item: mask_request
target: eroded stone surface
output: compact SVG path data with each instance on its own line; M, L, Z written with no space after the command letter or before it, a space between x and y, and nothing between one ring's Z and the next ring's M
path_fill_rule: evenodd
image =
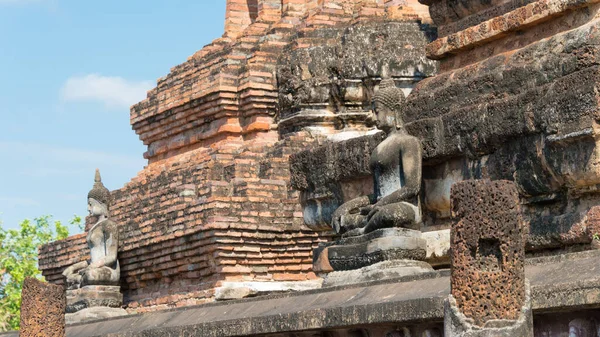
M426 44L436 36L434 28L413 21L391 22L363 22L348 26L334 26L316 30L310 30L293 38L290 48L283 53L279 61L277 72L279 84L279 106L281 110L280 132L284 135L298 130L303 127L309 127L316 132L326 134L337 129L364 130L370 125L370 116L371 102L377 86L382 78L393 78L398 86L408 95L417 82L436 73L437 63L424 57ZM321 41L316 47L312 41Z
M105 307L120 308L123 304L123 296L120 292L120 286L84 286L86 287L67 291L67 304L66 313L74 313L85 308L96 307Z
M444 321L444 336L449 337L530 337L534 337L533 317L531 303L531 293L529 283L525 284L525 296L523 300L523 305L516 319L491 319L482 324L477 324L473 319L466 316L459 307L454 297L451 294L445 304Z
M264 295L282 292L311 290L321 288L323 281L321 278L316 280L304 281L293 282L295 281L285 282L223 282L215 291L215 300L226 300L239 299L248 297Z
M427 244L427 254L425 260L427 262L431 265L445 265L449 264L450 238L451 230L447 229L449 230L445 230L426 232L422 233L422 238L426 240Z
M452 293L461 312L480 326L491 320L515 320L519 319L525 298L525 281L524 258L526 230L520 215L518 193L514 183L507 181L497 181L479 180L456 183L452 188L452 211L455 222L451 235L452 259L452 272L451 283Z
M436 212L425 223L439 225L448 208L446 188L450 182L466 179L514 180L524 201L522 213L530 228L527 251L589 248L592 241L587 232L586 214L598 201L599 166L597 127L598 40L599 6L595 1L467 1L457 2L433 0L428 2L433 19L440 29L440 38L429 45L428 49L440 51L440 75L420 81L407 100L407 127L411 133L423 138L425 173L425 209ZM448 157L461 165L449 167Z
M66 300L63 286L54 285L42 282L32 278L27 278L23 284L21 310L20 332L19 336L24 337L65 337L65 314Z

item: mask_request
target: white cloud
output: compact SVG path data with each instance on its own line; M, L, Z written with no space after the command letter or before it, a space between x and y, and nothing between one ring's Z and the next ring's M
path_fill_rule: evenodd
M82 169L77 170L73 169L63 169L44 167L36 167L34 168L29 168L21 170L21 174L31 177L42 178L54 176L72 176L90 173L86 170Z
M38 167L30 169L22 169L20 174L39 177L61 175L67 174L72 175L85 172L86 166L103 167L111 167L120 169L135 170L141 169L145 164L145 160L140 156L132 156L80 149L55 146L39 143L0 141L0 155L7 157L14 157L19 156L25 158L35 158L38 162L44 163L44 167ZM68 163L72 164L70 168L63 169L64 163ZM61 163L60 168L48 166L47 165Z
M75 76L68 79L61 89L61 100L65 102L77 102L90 101L103 103L110 108L128 108L146 97L146 92L154 86L153 81L129 81L121 77L113 77L103 76L99 74L90 74L82 76Z
M3 208L7 208L9 209L18 207L31 206L39 206L40 204L39 202L31 198L13 197L0 196L0 204L1 204Z

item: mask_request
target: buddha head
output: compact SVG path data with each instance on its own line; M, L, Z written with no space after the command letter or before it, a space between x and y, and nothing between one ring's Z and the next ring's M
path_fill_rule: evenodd
M376 124L377 128L387 133L388 133L398 128L403 128L402 111L402 107L405 101L405 96L401 89L397 88L393 79L385 79L380 82L379 88L373 99L373 109L376 116Z
M95 177L95 181L94 185L92 189L88 194L88 211L90 215L94 217L103 216L108 217L108 213L110 204L110 191L102 184L100 173L98 169L96 169Z

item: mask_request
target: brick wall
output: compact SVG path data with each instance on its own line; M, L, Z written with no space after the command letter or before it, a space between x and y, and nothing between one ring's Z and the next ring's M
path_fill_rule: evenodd
M151 164L124 188L113 192L115 201L110 214L120 226L120 255L122 287L127 308L137 311L197 304L212 300L214 289L223 281L301 281L317 278L311 271L312 249L329 236L313 232L304 226L297 194L289 185L289 155L304 148L306 141L298 136L267 147L262 141L244 142L230 139L222 141L218 149L200 148ZM49 282L62 283L61 271L69 265L89 256L83 233L42 247L40 266Z
M39 250L39 267L48 282L56 284L64 284L64 279L61 273L67 267L73 264L89 259L89 250L86 241L86 233L71 236L62 240L53 242L47 245L41 246Z

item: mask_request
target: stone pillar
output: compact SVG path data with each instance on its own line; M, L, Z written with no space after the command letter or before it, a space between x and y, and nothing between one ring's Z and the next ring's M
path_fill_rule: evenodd
M21 328L19 336L24 337L65 337L65 315L66 299L63 287L42 282L32 278L25 279L22 291L21 316L20 324Z
M507 181L472 180L456 183L452 188L452 214L455 220L451 236L451 294L445 308L445 337L462 336L517 336L522 337L533 336L530 295L524 271L525 244L527 229L520 216L518 192L513 182Z

